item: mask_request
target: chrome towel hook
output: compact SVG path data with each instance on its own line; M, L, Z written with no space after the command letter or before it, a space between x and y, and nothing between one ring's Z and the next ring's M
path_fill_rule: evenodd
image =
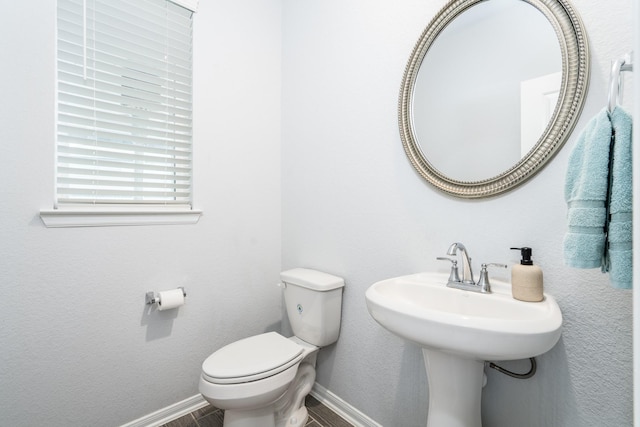
M608 98L608 109L609 113L613 112L620 99L622 98L623 88L623 80L620 75L624 71L633 71L633 52L630 52L623 57L618 59L613 62L611 70L609 91Z

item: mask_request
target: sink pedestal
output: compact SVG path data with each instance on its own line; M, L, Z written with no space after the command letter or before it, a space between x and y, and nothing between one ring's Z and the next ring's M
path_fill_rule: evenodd
M423 353L427 375L429 394L428 416L427 427L481 427L481 395L484 378L484 362L431 349L423 348Z

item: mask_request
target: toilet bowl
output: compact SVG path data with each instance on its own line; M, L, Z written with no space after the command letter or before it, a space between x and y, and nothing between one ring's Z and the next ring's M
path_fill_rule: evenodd
M309 269L295 269L281 273L288 316L295 336L287 338L275 332L269 332L245 338L225 346L215 352L204 361L199 384L200 394L214 406L225 410L223 427L303 427L308 417L304 401L314 384L316 357L319 348L336 341L339 333L341 300L343 280L335 276Z
M295 413L300 407L293 408L291 400L303 400L311 389L315 380L315 354L318 348L293 337L288 339L274 332L270 332L246 338L228 345L217 351L205 360L199 386L200 391L212 405L225 410L225 427L269 427L283 425L298 427L297 418L302 427L306 421L306 411L303 420ZM305 390L304 395L285 399L288 389ZM292 416L297 419L290 420Z

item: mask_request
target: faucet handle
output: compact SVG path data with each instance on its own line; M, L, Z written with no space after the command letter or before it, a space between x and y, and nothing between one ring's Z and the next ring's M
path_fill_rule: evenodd
M478 281L477 286L480 287L480 292L486 293L490 293L491 291L490 283L488 273L488 267L493 266L503 268L507 268L507 264L497 263L482 263L481 266L480 276Z
M481 268L485 268L491 266L499 267L501 268L505 268L509 267L505 264L501 263L484 263L486 264L481 264Z
M451 263L451 269L449 279L448 278L449 283L456 282L460 282L460 278L459 276L457 264L457 260L455 259L450 258L446 257L438 257L435 259L445 261L450 261Z

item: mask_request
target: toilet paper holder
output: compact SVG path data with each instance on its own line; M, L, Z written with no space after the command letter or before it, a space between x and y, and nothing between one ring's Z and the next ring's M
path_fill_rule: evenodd
M147 305L151 305L159 302L159 296L156 292L152 291L148 291L150 292L147 292L145 297L145 301ZM187 295L185 291L184 287L180 287L176 288L182 291L184 297L188 296Z

